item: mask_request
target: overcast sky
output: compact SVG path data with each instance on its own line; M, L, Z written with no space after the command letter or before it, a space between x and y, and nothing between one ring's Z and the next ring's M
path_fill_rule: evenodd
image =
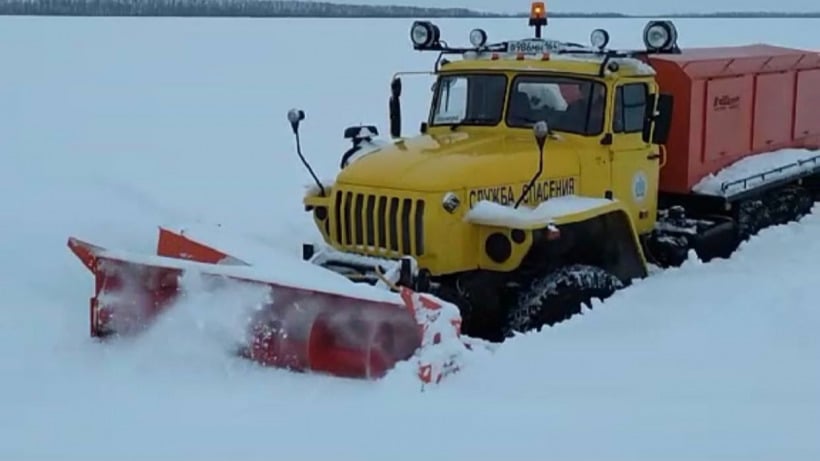
M776 11L786 12L805 11L820 11L820 0L626 0L545 0L548 10L563 11L579 11L584 12L605 11L625 13L644 13L649 14L666 13L728 11ZM393 4L414 5L428 7L464 7L479 10L498 12L527 12L530 0L358 0L350 3L379 4Z

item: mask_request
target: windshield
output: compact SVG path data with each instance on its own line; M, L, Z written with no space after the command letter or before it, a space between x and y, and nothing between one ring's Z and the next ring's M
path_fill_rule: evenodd
M431 125L463 124L468 125L497 125L502 119L504 101L506 92L507 80L506 76L499 74L467 74L463 75L444 75L437 81Z
M530 127L538 121L546 120L551 130L586 135L597 135L603 131L603 123L606 91L604 85L599 82L591 80L552 76L519 76L513 82L507 115L507 124L512 127Z

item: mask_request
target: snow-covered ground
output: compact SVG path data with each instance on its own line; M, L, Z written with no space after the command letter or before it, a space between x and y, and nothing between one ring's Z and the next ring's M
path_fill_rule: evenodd
M820 209L799 224L770 229L744 246L734 259L701 266L694 262L641 281L583 317L544 332L512 339L493 355L475 354L466 368L440 388L421 392L410 368L401 368L379 383L365 383L258 368L227 354L236 312L226 312L220 297L183 305L143 337L102 348L88 338L87 302L92 278L64 245L70 234L118 248L152 252L157 224L222 223L277 249L268 256L289 265L299 258L301 242L317 236L299 201L308 177L298 162L285 114L293 105L305 109L303 148L322 177L332 177L347 142L341 137L345 125L374 122L385 134L390 76L397 70L429 70L435 57L410 50L407 20L237 20L14 18L0 18L0 185L0 307L0 459L208 458L365 459L776 459L804 460L820 458L820 311L816 297L820 279ZM683 46L761 42L817 48L819 20L678 20ZM554 20L549 33L569 41L585 41L590 28L607 26L616 45L639 46L642 20ZM474 24L486 27L491 40L529 35L525 20L455 21L438 21L451 44L464 41ZM410 133L425 114L430 82L422 77L405 81L404 130Z

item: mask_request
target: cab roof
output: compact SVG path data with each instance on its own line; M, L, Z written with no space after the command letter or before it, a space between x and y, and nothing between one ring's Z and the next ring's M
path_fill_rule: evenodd
M616 72L622 76L646 76L655 74L655 70L648 64L636 58L623 56L609 57L599 53L548 53L532 55L500 52L490 53L464 52L461 60L441 61L440 72L510 71L517 72L556 72L596 77L606 77L612 75ZM613 63L618 66L613 73Z

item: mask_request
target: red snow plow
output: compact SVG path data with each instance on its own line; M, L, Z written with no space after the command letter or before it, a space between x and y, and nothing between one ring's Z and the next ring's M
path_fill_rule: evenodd
M195 290L246 288L257 291L254 298L237 297L236 305L225 305L224 309L246 309L249 314L244 341L239 345L239 355L263 365L304 372L315 372L350 378L379 379L400 362L416 358L419 377L425 383L436 382L456 369L453 359L430 361L424 357L425 348L445 345L447 339L459 339L460 321L457 308L432 298L401 288L398 293L374 292L373 296L344 295L302 287L297 283L282 282L240 259L182 233L160 228L157 255L144 255L110 250L73 238L68 241L69 248L95 276L94 294L90 300L90 334L98 338L134 335L150 327L166 310Z

